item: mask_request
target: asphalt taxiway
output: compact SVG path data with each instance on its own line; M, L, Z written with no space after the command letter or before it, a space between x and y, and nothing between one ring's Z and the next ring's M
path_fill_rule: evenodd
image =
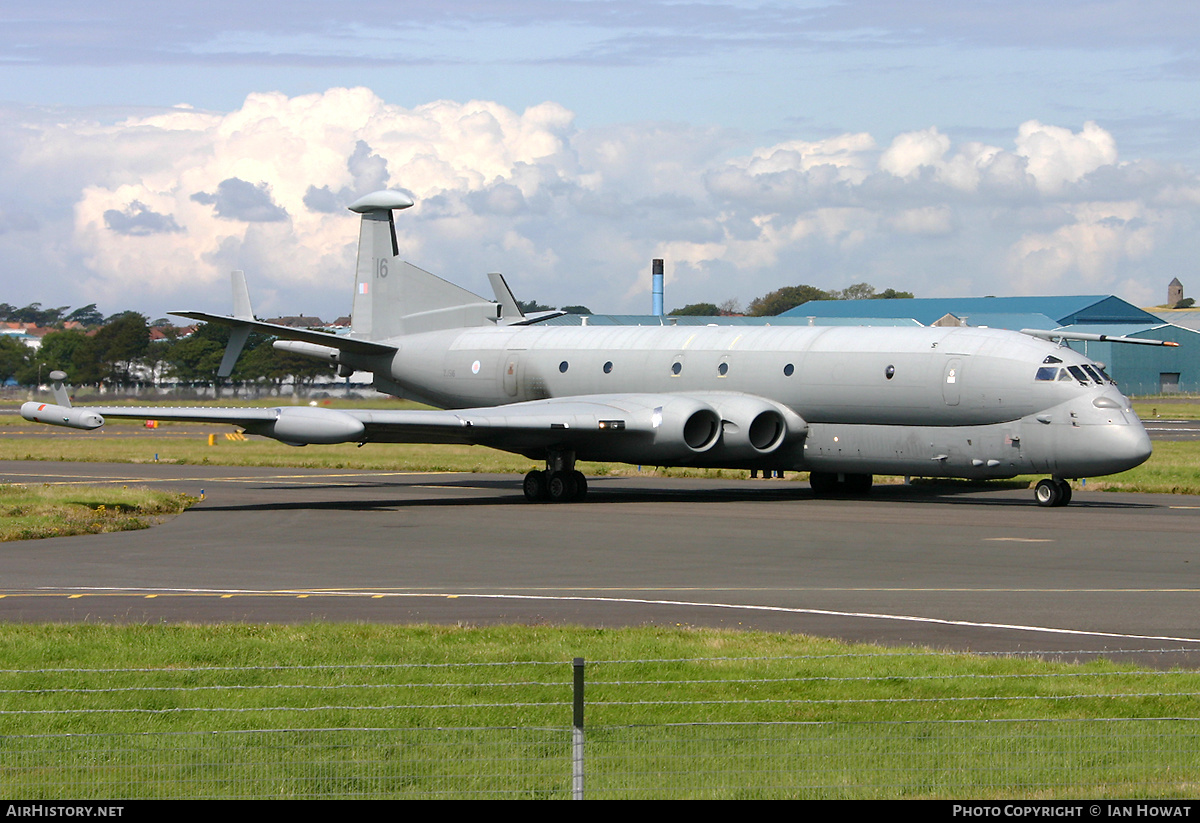
M864 500L815 500L805 483L774 480L686 480L645 477L594 478L586 503L527 505L517 476L193 466L0 462L0 482L149 484L200 494L205 499L180 517L145 531L9 543L0 547L0 621L350 621L469 623L510 622L603 625L691 625L799 632L847 639L989 651L1093 652L1144 649L1200 649L1200 498L1079 491L1067 509L1039 509L1027 489L879 486ZM1161 665L1200 665L1199 652L1158 658Z

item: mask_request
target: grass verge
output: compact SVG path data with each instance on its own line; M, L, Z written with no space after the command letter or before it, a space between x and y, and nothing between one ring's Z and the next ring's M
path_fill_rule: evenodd
M134 530L146 528L183 511L193 503L195 499L183 494L156 491L141 487L40 486L0 485L0 542L16 540Z
M412 444L369 444L361 449L352 444L295 448L267 439L253 436L243 441L227 441L223 435L227 428L198 427L193 424L172 424L148 431L131 424L111 423L98 432L55 431L49 436L44 428L0 430L0 460L36 460L135 463L158 461L185 464L431 472L525 473L536 466L532 460L484 447ZM1087 480L1087 489L1157 493L1200 494L1200 442L1156 441L1152 457L1143 465L1121 474ZM679 477L746 478L749 473L739 470L671 469L608 463L579 463L579 469L589 476L632 475L637 474ZM1041 476L1022 476L1012 481L992 481L1032 486ZM219 430L216 446L207 446L207 434ZM787 473L791 480L807 480L807 473ZM901 482L901 478L876 477L876 483Z

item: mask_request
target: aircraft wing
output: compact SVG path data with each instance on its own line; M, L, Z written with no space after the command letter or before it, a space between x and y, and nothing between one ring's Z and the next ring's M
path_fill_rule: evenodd
M547 449L572 449L581 459L652 463L687 459L721 445L730 457L750 459L770 453L787 441L802 438L808 429L805 421L785 406L763 398L734 393L704 393L693 395L657 394L594 395L523 402L504 406L450 410L372 410L293 406L258 408L73 407L32 402L22 405L24 418L72 428L95 429L107 418L148 419L229 424L294 445L350 442L479 444L521 454L544 455Z

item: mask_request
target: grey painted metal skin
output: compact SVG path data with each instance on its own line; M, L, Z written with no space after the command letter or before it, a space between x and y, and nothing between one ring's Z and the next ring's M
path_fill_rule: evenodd
M588 415L568 421L579 435L562 432L562 442L573 442L579 459L712 467L775 468L837 472L980 478L1040 473L1076 478L1114 473L1141 463L1150 455L1150 441L1127 400L1115 387L1033 379L1046 356L1057 356L1068 366L1089 362L1077 352L1012 332L982 329L800 328L532 328L486 328L429 333L406 338L389 363L370 364L393 375L388 390L445 408L482 407L542 400L547 414L567 401L597 403L621 408L634 417L638 406L679 408L678 426L695 414L694 402L722 409L720 440L702 449L682 449L670 456L656 454L667 442L682 440L682 431L654 432L658 448L642 442L621 443L617 432L600 432ZM782 442L747 448L737 444L757 416L776 410L787 423ZM486 439L474 432L470 439L529 454L546 441L522 448L502 432ZM458 416L484 426L499 410ZM379 432L378 440L408 439Z
M487 300L397 259L391 210L412 204L405 195L377 191L351 206L362 215L352 336L339 337L256 322L234 276L235 317L181 311L184 316L277 335L276 347L335 362L343 372L372 371L379 389L439 407L429 411L336 410L300 407L256 409L69 408L69 404L24 404L26 419L92 429L106 416L226 422L295 445L344 442L432 442L481 444L547 461L547 470L526 476L526 496L559 499L577 499L587 489L581 475L564 489L578 459L672 466L810 470L827 487L884 474L999 479L1022 473L1049 473L1037 492L1041 505L1063 505L1071 496L1062 479L1109 474L1137 466L1151 455L1150 439L1124 396L1110 382L1035 379L1048 357L1066 367L1090 363L1081 353L1012 331L972 328L803 327L538 327L520 313L499 276L492 277L498 300Z

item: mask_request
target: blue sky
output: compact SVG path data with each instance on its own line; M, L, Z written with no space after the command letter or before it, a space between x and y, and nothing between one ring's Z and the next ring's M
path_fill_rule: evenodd
M227 309L227 271L245 268L259 312L338 314L348 312L356 219L341 208L368 185L405 188L419 203L398 219L406 259L486 294L486 271L505 271L519 297L609 311L647 310L650 257L667 258L667 308L698 301L743 303L774 288L803 282L833 289L864 281L925 296L1113 292L1142 304L1159 303L1172 276L1194 286L1200 170L1200 8L1188 2L802 2L798 3L565 0L424 3L367 1L352 3L51 2L0 11L0 302L138 309L155 318L173 308Z

